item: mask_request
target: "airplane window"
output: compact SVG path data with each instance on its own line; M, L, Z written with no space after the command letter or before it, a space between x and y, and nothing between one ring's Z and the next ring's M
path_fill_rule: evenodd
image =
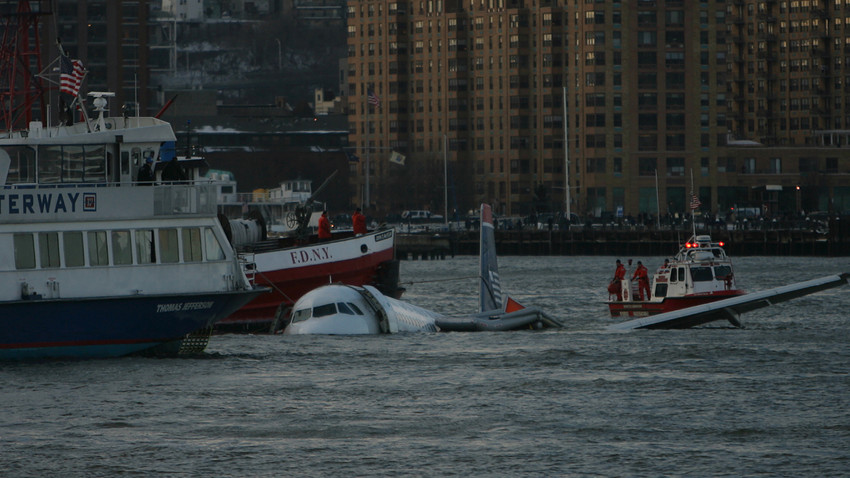
M342 313L350 315L355 315L353 311L344 303L337 303L337 307L338 307L340 313Z
M332 303L331 304L321 305L323 306L314 307L313 312L313 317L321 317L331 315L337 313L336 304Z
M690 270L693 281L697 282L708 281L713 281L712 271L710 267L691 267Z
M295 323L309 319L311 316L312 309L308 308L306 309L302 309L294 312L292 316L292 322Z
M352 310L354 310L357 315L364 315L363 313L356 304L352 303L348 303L348 304Z

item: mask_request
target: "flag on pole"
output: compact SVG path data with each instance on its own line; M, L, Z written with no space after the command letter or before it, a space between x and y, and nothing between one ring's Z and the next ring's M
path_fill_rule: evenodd
M367 92L367 98L368 104L378 107L380 106L380 99L374 91L370 88Z
M395 151L393 151L389 159L390 162L404 166L406 157L403 155Z
M692 194L691 200L690 203L690 208L693 210L700 208L701 202L696 194Z
M73 96L77 96L85 73L81 60L72 60L64 54L60 56L60 91L69 94Z

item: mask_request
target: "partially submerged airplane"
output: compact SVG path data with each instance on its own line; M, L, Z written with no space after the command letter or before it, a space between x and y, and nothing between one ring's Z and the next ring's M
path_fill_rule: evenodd
M466 331L499 331L553 327L563 327L562 323L536 308L525 308L509 297L503 303L497 264L492 211L489 205L482 204L481 220L479 296L479 312L466 316L448 316L383 295L376 288L367 285L362 287L337 284L322 286L302 296L294 305L291 321L284 330L284 334L328 334L347 335L407 332Z
M705 304L655 315L638 318L609 326L613 330L626 330L643 328L658 329L676 329L687 328L701 325L718 320L728 320L733 326L741 327L740 317L742 313L748 312L824 290L847 284L850 273L842 273L758 292L750 293Z

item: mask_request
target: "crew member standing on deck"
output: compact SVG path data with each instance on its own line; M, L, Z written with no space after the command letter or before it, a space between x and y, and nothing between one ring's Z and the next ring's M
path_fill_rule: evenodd
M616 261L616 268L614 277L611 282L609 286L609 293L613 294L616 293L618 300L622 301L622 283L621 281L625 279L626 271L625 267L618 258Z
M632 277L633 282L636 278L638 282L639 292L639 300L643 301L645 297L648 301L650 297L650 292L648 274L647 268L643 265L641 261L638 261L636 269ZM644 296L644 290L647 293Z
M148 185L152 184L155 180L155 174L153 170L153 159L150 157L146 158L144 165L139 169L137 178L137 182L143 184Z
M355 235L361 235L367 233L366 220L365 216L361 213L361 208L357 207L355 212L352 216L352 221L353 231Z
M332 238L331 230L331 226L329 220L327 216L327 212L328 211L324 210L321 215L318 221L318 236L319 240L326 240Z

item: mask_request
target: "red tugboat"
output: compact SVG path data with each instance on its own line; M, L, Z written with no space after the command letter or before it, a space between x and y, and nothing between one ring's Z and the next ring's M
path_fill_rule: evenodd
M608 288L609 294L608 306L612 317L639 317L653 315L703 304L744 294L746 292L736 286L731 259L727 256L723 248L723 242L714 243L708 235L695 235L680 247L679 251L673 259L665 262L656 272L652 280L650 296L641 300L638 281L631 281L628 275L619 282L622 298L618 292L617 281L612 281Z
M271 289L270 293L261 295L231 315L215 324L217 332L275 332L284 328L289 319L291 307L302 295L318 287L332 283L341 283L354 286L373 286L389 297L399 298L404 290L399 284L399 263L395 256L395 231L390 228L381 228L356 235L352 230L333 231L330 239L320 239L314 232L320 212L316 211L315 199L335 175L335 171L314 193L309 181L299 180L282 182L281 189L275 192L277 200L248 205L251 211L246 218L227 218L228 214L223 214L220 220L233 246L249 265L245 272L255 282ZM235 201L239 208L233 208L219 193L220 211L227 211L234 215L241 215L241 201ZM223 181L220 185L231 186L235 191L235 182Z

